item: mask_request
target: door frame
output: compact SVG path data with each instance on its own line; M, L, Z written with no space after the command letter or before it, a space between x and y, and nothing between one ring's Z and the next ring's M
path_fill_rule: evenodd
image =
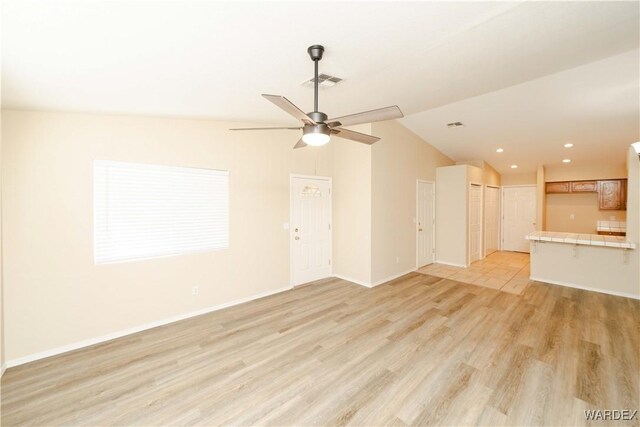
M502 238L502 195L503 191L501 186L491 185L487 184L484 189L493 188L498 190L498 196L497 201L499 205L499 208L497 213L498 227L496 231L498 235L498 241L496 251L500 251L501 249L502 241L501 236ZM486 257L486 234L483 240L485 240L483 246L484 254ZM485 204L484 202L483 210L486 210L486 200L484 200Z
M467 266L472 265L471 256L471 248L470 241L471 243L470 218L471 207L470 200L470 190L471 186L477 186L480 190L480 220L479 218L480 226L479 253L479 257L477 261L484 259L484 188L484 184L479 182L470 181L467 190L467 203L468 207L467 212L467 244L468 248L467 259Z
M514 188L533 187L537 192L537 184L521 184L517 185L505 185L501 186L500 197L500 207L501 205L500 212L500 250L503 251L504 249L503 245L504 241L504 190L508 188ZM536 202L536 224L538 219L537 216L537 199Z
M416 240L415 250L416 248L415 259L415 267L416 271L420 266L418 266L419 249L418 236L418 232L417 227L419 207L418 208L419 187L419 183L424 183L431 184L433 189L432 196L432 212L431 212L433 220L431 226L431 234L432 238L431 240L432 246L433 260L431 264L435 263L436 245L436 238L435 234L436 224L436 212L435 208L436 194L436 190L435 181L426 180L420 179L416 179L416 215L414 223L414 227Z
M289 285L292 288L298 285L293 282L293 251L292 244L293 234L291 224L293 216L293 179L308 179L321 181L325 181L329 183L329 222L330 226L329 231L329 252L330 268L329 277L333 277L333 209L332 200L333 196L332 185L332 177L328 176L298 174L290 173L289 176L289 217L288 228L289 250Z

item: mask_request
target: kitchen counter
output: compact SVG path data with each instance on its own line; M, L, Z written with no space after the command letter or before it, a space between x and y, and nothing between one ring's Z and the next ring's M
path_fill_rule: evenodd
M531 280L601 292L638 299L637 278L638 257L632 254L637 246L636 242L627 241L626 237L554 232L533 232L526 237L530 242L530 276Z
M625 236L611 236L591 234L564 233L560 232L536 231L528 235L526 239L530 241L553 242L577 245L600 246L628 249L635 249L637 244L627 241Z
M612 221L598 220L596 229L598 233L626 233L626 221Z

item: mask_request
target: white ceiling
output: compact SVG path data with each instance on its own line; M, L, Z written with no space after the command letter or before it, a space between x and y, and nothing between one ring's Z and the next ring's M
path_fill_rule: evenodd
M639 2L265 2L52 0L2 0L2 104L3 108L79 111L193 117L290 124L288 116L260 97L261 93L283 94L307 111L312 109L312 90L299 84L313 75L313 68L305 50L310 44L323 43L327 49L319 70L346 79L336 87L320 90L320 109L333 116L396 104L407 114L415 114L639 48ZM430 129L418 132L436 146L444 144Z
M624 163L629 144L640 140L640 51L635 50L497 91L460 101L415 114L400 120L406 126L450 157L459 161L481 159L488 162L502 173L514 172L509 165L518 164L517 172L533 172L537 165L562 165L569 168L571 165L590 165L595 163ZM445 125L458 120L465 125L463 128L449 129ZM563 165L562 160L568 158L572 160L570 165ZM563 148L565 143L574 143L574 148ZM504 148L503 154L494 150Z

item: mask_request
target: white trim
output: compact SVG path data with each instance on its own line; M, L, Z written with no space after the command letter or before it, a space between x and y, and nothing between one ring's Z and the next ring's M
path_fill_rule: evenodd
M2 377L5 372L7 367L5 363L4 363L0 365L0 378Z
M478 249L479 257L476 261L484 259L484 212L484 184L471 181L470 180L467 195L467 203L468 207L467 218L467 247L468 251L467 256L467 261L470 265L473 261L471 261L470 228L470 220L471 216L470 211L471 207L470 200L470 190L471 186L476 186L480 188L480 238L478 243L479 247Z
M368 282L363 281L344 276L342 275L334 274L334 276L333 277L350 282L354 283L355 284L369 288L371 288L371 284Z
M498 229L496 230L498 234L498 242L497 247L494 252L501 250L501 216L502 212L501 203L501 198L502 190L500 186L489 185L485 185L485 192L483 194L484 198L483 202L483 210L486 214L486 195L488 192L486 190L490 188L498 190L498 197L496 202L498 203L498 210L497 214L498 218ZM484 257L488 256L486 244L486 235L483 235L484 246L483 244ZM484 231L486 232L486 215L484 225L485 227Z
M329 238L329 251L330 269L328 277L333 277L333 267L334 263L333 256L333 204L332 177L327 176L309 175L290 173L289 178L289 243L289 283L292 288L307 282L299 283L294 283L293 276L293 255L292 246L293 232L291 227L293 215L293 179L307 179L323 181L327 181L329 184L329 223L330 227ZM317 278L316 280L320 280L324 278Z
M560 281L554 280L545 279L531 276L530 280L541 282L549 284L579 289L589 291L607 294L616 296L629 298L633 299L640 300L640 295L636 294L628 294L630 293L612 291L596 288L588 287Z
M373 287L378 286L390 281L398 278L412 272L416 271L414 268L407 270L400 273L389 276L385 278L372 283L370 287Z
M368 288L372 288L378 286L395 279L410 273L416 271L414 268L407 270L400 273L395 274L375 282L367 282L350 278L340 275L334 275L334 277L354 283Z
M442 261L436 260L435 263L438 264L442 264L444 265L457 267L466 268L470 266L461 264L453 263Z
M147 323L143 325L100 336L47 350L22 357L6 361L4 368L9 368L28 363L34 361L87 347L150 329L219 310L286 291L291 290L291 287L285 287L263 292L247 297L209 307L202 309L174 316L169 318Z
M418 227L416 223L418 218L418 214L419 210L418 205L418 199L419 183L423 183L432 184L431 204L432 206L432 222L431 226L432 236L431 242L432 248L432 263L435 262L436 244L435 238L436 230L435 231L436 225L436 215L435 206L436 202L435 193L435 182L433 181L417 179L416 182L416 219L414 222L416 233L416 254L415 269L423 267L418 265L419 248L418 245Z

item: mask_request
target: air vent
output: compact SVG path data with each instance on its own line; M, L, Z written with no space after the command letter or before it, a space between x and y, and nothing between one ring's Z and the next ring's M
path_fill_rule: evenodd
M448 123L447 126L450 129L455 129L464 127L464 124L461 122L450 122L452 123Z
M318 81L320 86L331 87L338 83L342 81L343 79L323 73L318 75ZM313 76L312 78L303 82L302 85L305 86L313 87L315 78L314 80Z

